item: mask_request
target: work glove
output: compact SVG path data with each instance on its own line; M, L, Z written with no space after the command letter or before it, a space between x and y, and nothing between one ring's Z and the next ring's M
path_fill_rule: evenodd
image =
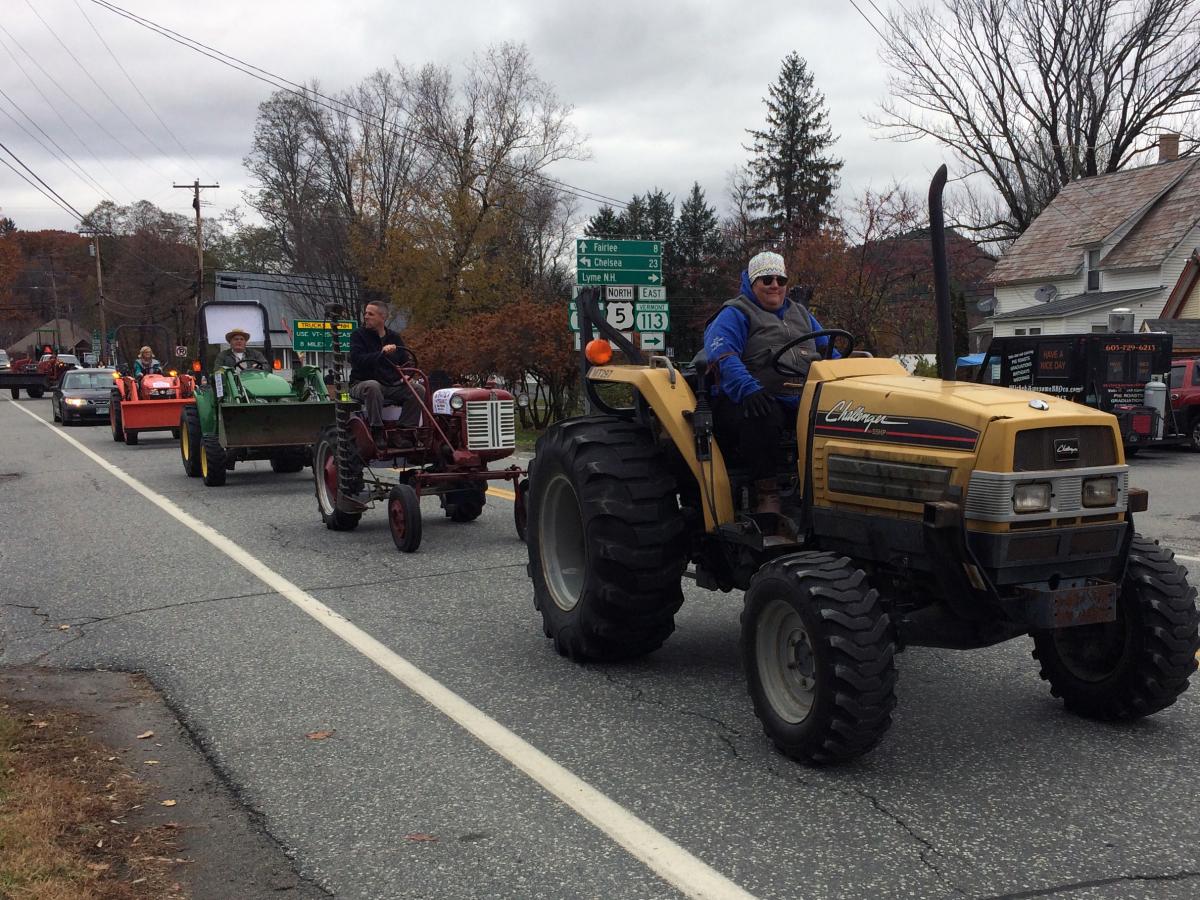
M770 416L774 409L775 401L769 393L762 388L744 397L742 405L746 418L761 418Z

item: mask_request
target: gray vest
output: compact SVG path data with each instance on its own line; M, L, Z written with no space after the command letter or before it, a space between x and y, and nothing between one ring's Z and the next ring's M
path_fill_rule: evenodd
M767 311L740 294L725 303L722 307L733 307L744 313L749 318L749 329L741 358L750 374L760 382L768 392L781 396L799 396L802 388L785 386L785 381L794 383L804 380L780 375L771 364L773 356L784 344L813 330L810 316L806 308L790 300L786 302L783 316ZM806 375L811 361L821 358L814 341L807 341L794 347L785 354L781 361Z

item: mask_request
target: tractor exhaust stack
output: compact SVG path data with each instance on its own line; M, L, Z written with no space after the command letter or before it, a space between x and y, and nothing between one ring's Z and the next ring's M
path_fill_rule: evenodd
M930 185L928 198L929 202L930 226L934 275L935 304L937 320L937 356L939 377L943 380L954 381L956 364L955 345L949 286L946 244L942 195L947 179L947 167L943 164L935 173Z

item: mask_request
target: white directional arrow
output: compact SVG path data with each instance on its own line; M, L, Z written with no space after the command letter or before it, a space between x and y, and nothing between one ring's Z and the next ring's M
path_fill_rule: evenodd
M578 243L578 253L586 253L588 248L587 241L581 240Z
M589 267L592 265L592 261L590 257L580 257L578 260L579 264Z
M664 333L647 333L643 332L641 335L641 348L647 350L660 350L665 349L665 337Z
M660 280L659 276L655 274L652 274L646 279L652 282L656 282Z

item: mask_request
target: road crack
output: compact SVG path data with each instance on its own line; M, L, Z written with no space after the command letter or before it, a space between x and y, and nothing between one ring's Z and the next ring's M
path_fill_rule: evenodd
M741 757L734 740L742 738L742 731L714 716L691 709L676 709L669 706L665 702L648 696L643 689L626 680L621 679L613 673L605 671L600 672L609 683L629 692L628 702L648 704L684 717L697 718L717 727L712 734L726 746L732 759L740 759Z

